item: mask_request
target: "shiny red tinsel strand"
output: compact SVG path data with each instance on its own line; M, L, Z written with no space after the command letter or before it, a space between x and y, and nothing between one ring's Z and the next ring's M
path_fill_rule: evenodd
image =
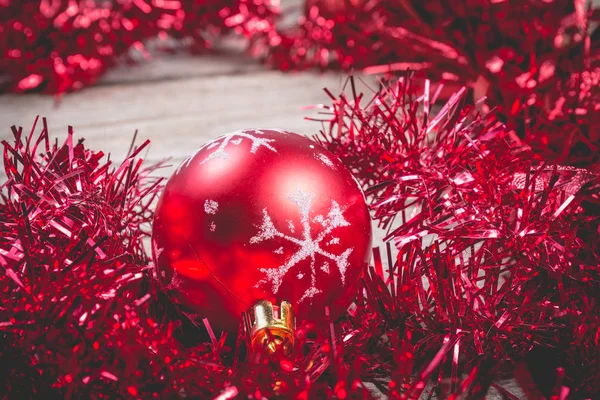
M128 389L122 379L123 365L131 365L128 360L133 354L137 362L147 360L152 350L164 347L168 337L153 337L158 326L147 317L143 305L147 300L142 282L147 279L147 258L141 240L147 236L152 215L149 205L160 189L160 181L148 180L147 175L152 170L142 169L137 155L148 143L139 147L116 169L108 162L102 162L103 153L87 150L80 141L74 144L72 129L63 145L51 144L44 119L41 135L34 135L35 123L30 135L14 127L15 144L4 141L4 164L7 180L2 186L0 255L2 298L0 313L0 356L2 360L0 390L6 398L107 397L109 393L125 393ZM147 362L144 372L128 368L145 379L159 382L160 367Z
M489 106L496 108L498 117L544 160L581 167L600 163L600 108L599 104L600 48L599 12L596 3L583 0L469 1L308 0L303 3L302 17L295 26L281 27L283 15L276 0L235 0L211 1L181 0L158 2L117 0L112 2L64 1L39 1L23 2L8 0L0 4L0 91L41 91L60 94L92 84L120 60L132 60L135 51L148 55L145 45L154 38L175 39L194 51L211 47L214 39L232 31L247 38L253 53L265 58L268 63L284 70L308 68L364 68L366 73L389 73L410 69L458 87L467 86L471 92L468 98L475 102L485 96Z
M284 70L303 68L361 68L367 73L391 73L408 69L446 83L471 88L469 99L475 102L486 96L488 105L497 109L497 115L545 160L577 166L596 164L600 153L600 109L598 96L600 59L600 30L596 27L600 12L595 3L583 0L525 1L425 1L349 0L307 0L298 26L269 31L267 36L255 36L255 51L265 54L268 62ZM588 90L580 90L579 85L586 86Z
M275 2L260 0L193 0L147 1L143 0L89 1L44 0L34 1L7 0L0 2L0 91L41 91L58 94L79 89L93 83L120 59L127 58L133 50L147 53L144 47L148 40L158 38L184 39L187 46L196 51L211 46L214 39L227 32L234 32L245 37L271 30L273 17L279 13Z
M368 190L377 219L388 228L390 240L384 262L376 248L373 267L366 271L353 309L330 329L300 326L293 355L247 355L243 331L238 339L215 335L186 322L155 288L142 242L152 215L149 205L159 188L136 157L144 146L140 146L116 169L101 161L102 155L72 142L72 132L63 146L50 145L45 120L40 137L14 129L15 144L4 143L6 180L0 209L2 281L0 384L9 397L90 397L94 398L179 396L224 399L251 396L273 398L370 398L377 392L396 398L415 399L426 390L444 398L462 394L477 398L493 388L510 398L520 397L504 388L503 378L515 376L529 397L570 392L575 399L600 392L598 341L600 335L598 233L599 171L539 163L490 115L474 117L471 109L463 107L465 91L458 93L437 113L428 108L436 99L413 93L409 79L384 87L363 105L363 96L339 97L325 111L333 114L322 142L352 168ZM547 348L559 356L541 376L534 356Z
M444 2L352 1L309 1L299 31L275 32L271 20L278 10L263 2L137 2L2 2L0 50L6 55L0 60L3 90L41 90L60 93L90 84L131 49L162 33L206 48L212 36L231 29L252 39L257 50L266 45L268 60L285 69L309 66L376 67L383 72L411 67L472 88L450 97L446 106L436 113L429 108L436 100L426 80L424 92L416 95L410 79L387 84L367 102L359 95L337 97L327 111L333 114L321 140L351 168L369 192L375 214L396 248L387 252L387 272L376 249L375 265L365 275L354 310L334 325L334 334L301 326L293 356L245 357L243 335L236 345L224 336L197 343L204 330L185 324L155 289L142 243L153 215L149 205L159 189L137 158L143 144L119 168L100 161L103 153L87 150L70 135L63 146L50 144L46 124L39 138L14 128L15 144L4 143L7 181L2 187L0 255L2 298L0 313L0 389L11 398L52 397L234 397L361 398L371 396L373 388L393 398L417 398L425 389L442 398L463 394L476 398L492 388L513 399L499 381L515 376L528 396L592 397L600 393L599 227L599 84L597 31L590 31L598 11L586 11L582 1L524 2L517 8L507 2L473 2L470 7ZM473 108L486 109L477 99L485 94L508 127L498 122L492 114L475 115Z
M473 83L480 77L513 80L522 74L529 72L546 80L554 74L554 67L568 71L575 65L580 65L581 59L573 57L573 52L585 47L593 52L597 51L597 38L588 31L590 20L598 20L597 10L588 11L583 0L525 1L516 3L507 1L440 1L326 0L306 0L298 25L267 32L270 40L265 44L272 49L267 55L269 61L283 69L317 67L366 68L372 73L407 69L432 71L439 78L449 82Z
M444 350L438 366L448 365L442 377L449 379L450 390L460 388L460 373L480 373L481 365L473 367L474 362L491 364L496 375L501 364L515 369L522 362L544 362L530 357L551 349L555 358L553 367L564 372L563 384L575 398L600 394L600 369L598 349L600 333L600 310L597 294L600 289L599 207L600 195L600 172L596 169L582 169L541 162L491 115L476 116L465 106L465 90L453 95L438 113L428 108L434 103L427 80L424 93L417 93L410 79L403 78L393 84L385 85L369 99L355 93L333 98L333 105L323 107L332 116L324 121L326 128L318 139L351 168L368 191L376 218L396 247L396 258L389 263L388 294L374 294L381 302L386 301L385 321L392 312L401 315L413 337L415 362L422 361L421 356ZM543 377L542 382L556 384L551 367L551 374Z
M522 99L524 106L521 113L513 119L513 126L523 139L526 144L530 146L540 159L577 166L593 166L597 168L600 164L600 64L595 67L573 73L565 79L556 81L550 90L533 91L529 93L527 97Z
M138 154L147 146L148 142L135 149L120 166L114 167L104 159L104 153L86 149L81 141L74 142L72 129L63 145L52 144L49 140L47 124L43 119L40 136L34 135L35 123L30 135L14 127L15 144L4 141L4 164L7 180L2 186L0 255L2 307L0 311L0 392L7 398L132 398L179 392L184 385L170 375L171 361L176 364L181 346L173 339L173 323L158 324L149 313L149 306L154 299L143 239L148 236L153 213L150 206L160 189L160 181L148 177L154 168L142 168ZM196 376L188 389L192 393ZM184 354L193 359L194 351ZM178 377L185 377L185 370Z
M0 392L7 398L174 398L179 397L228 399L236 396L317 398L346 397L370 397L360 378L386 374L377 363L354 362L349 366L341 361L344 346L339 346L335 359L332 345L340 338L307 326L298 328L296 352L289 357L279 354L265 359L260 353L245 358L244 335L237 339L215 335L188 323L155 288L151 265L143 244L153 217L152 204L160 189L161 181L150 176L155 167L143 168L139 155L148 142L134 149L121 165L113 166L102 153L84 148L82 140L74 142L72 129L63 145L50 143L47 124L44 118L40 135L35 134L37 120L29 134L13 127L14 143L3 142L6 180L3 184L0 206L0 339ZM352 337L362 338L378 329L375 323L356 320L352 328L364 327ZM376 353L360 355L360 360L372 360L382 356ZM361 343L348 337L345 342L360 347ZM375 335L369 341L375 343L381 340ZM349 352L353 360L358 354Z

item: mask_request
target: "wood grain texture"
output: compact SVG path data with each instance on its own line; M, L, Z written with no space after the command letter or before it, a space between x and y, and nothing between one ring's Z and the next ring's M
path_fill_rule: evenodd
M289 74L266 70L245 58L228 55L204 57L195 57L180 55L124 70L122 78L112 73L100 85L64 96L59 104L52 96L36 95L0 95L0 139L10 139L10 126L14 124L29 129L36 115L47 116L52 135L59 138L64 137L68 125L74 126L77 137L84 137L88 146L111 153L113 159L120 160L125 156L135 130L139 131L139 139L149 138L153 143L146 159L151 162L171 157L173 164L178 164L196 148L212 138L236 129L256 127L276 127L305 134L311 134L318 131L320 124L303 119L312 112L301 110L306 106L327 102L328 98L322 89L326 86L336 93L346 76L341 74L318 75L313 73ZM163 173L167 176L173 170L165 169Z

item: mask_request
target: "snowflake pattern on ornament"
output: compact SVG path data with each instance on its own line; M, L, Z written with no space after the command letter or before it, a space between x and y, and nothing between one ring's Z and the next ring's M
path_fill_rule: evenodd
M205 201L204 206L204 210L206 214L211 214L215 215L218 210L218 202L209 199Z
M277 151L270 143L276 141L273 139L266 139L257 135L262 135L266 132L258 129L254 130L240 130L222 136L209 143L203 145L195 151L196 152L182 162L175 172L175 176L185 167L189 166L192 160L204 149L215 149L199 164L203 164L211 160L216 159L224 160L229 159L229 155L226 150L226 147L230 144L238 146L245 138L252 142L250 152L254 154L260 147L264 147L276 153ZM285 131L270 129L281 133L286 133ZM248 132L254 132L254 135L250 133Z
M229 155L226 150L227 146L230 144L238 146L245 139L251 140L251 146L250 153L256 153L260 147L264 147L276 153L278 151L268 143L276 141L273 139L268 139L258 136L264 134L264 132L260 130L254 130L255 135L248 133L250 131L240 130L224 136L223 137L212 142L205 148L210 149L215 149L200 163L203 164L214 159L220 159L224 160L229 159Z
M336 201L332 201L332 206L326 216L318 215L312 218L312 222L323 228L320 232L313 232L311 228L311 220L310 215L313 195L298 190L289 196L290 200L298 207L301 217L302 231L300 237L290 236L278 230L273 223L267 209L263 209L263 221L259 227L259 233L250 239L251 245L275 238L281 238L298 247L294 253L288 258L284 264L276 268L268 269L261 268L260 271L265 274L265 278L258 282L256 287L271 284L273 293L277 293L287 273L296 265L307 258L311 258L311 285L305 292L298 302L301 302L322 292L316 287L316 271L317 255L325 259L320 267L322 272L330 274L330 262L334 262L341 276L342 284L345 284L345 275L348 264L348 258L354 248L350 248L337 255L331 253L321 248L321 244L326 238L330 237L333 230L337 228L350 226L349 222L345 220L342 209ZM339 238L332 237L328 243L339 243ZM300 273L295 276L300 280L304 275ZM289 224L290 232L294 233L293 225ZM281 254L279 247L274 253Z
M332 160L324 154L320 153L316 155L315 154L315 158L320 161L324 164L330 168L334 168L334 164Z

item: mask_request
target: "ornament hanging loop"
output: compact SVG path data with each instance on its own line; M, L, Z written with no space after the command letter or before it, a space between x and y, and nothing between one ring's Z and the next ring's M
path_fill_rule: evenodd
M281 302L280 306L274 306L269 300L261 300L253 306L253 320L250 329L250 341L252 349L256 351L263 349L267 350L271 354L281 350L287 355L292 351L294 342L295 322L295 318L292 306L289 302L285 301Z

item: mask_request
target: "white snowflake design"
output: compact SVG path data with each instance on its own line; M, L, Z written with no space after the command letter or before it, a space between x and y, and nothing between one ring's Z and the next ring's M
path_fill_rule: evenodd
M319 215L312 218L312 222L322 225L322 231L318 233L311 231L311 223L310 212L314 195L305 193L297 189L293 194L289 194L289 199L298 207L301 217L302 232L301 237L294 237L283 233L274 226L266 208L263 211L263 221L259 227L259 233L250 239L251 245L279 237L299 247L283 264L273 269L260 269L266 276L256 286L271 284L273 293L277 293L283 281L284 276L296 265L307 258L311 258L311 285L305 292L299 301L299 303L322 292L316 287L316 256L320 255L327 260L320 266L320 270L328 274L330 273L330 262L334 262L341 276L342 284L345 284L345 275L348 265L348 259L354 248L349 248L339 255L335 255L321 248L321 244L331 233L335 228L350 226L349 222L345 220L342 210L337 202L333 201L327 216ZM340 242L338 238L333 237L327 244ZM279 247L274 253L280 254L284 251ZM304 275L300 273L295 276L301 280ZM288 228L293 228L293 224L289 224ZM295 231L290 229L291 233Z
M238 145L245 139L248 139L252 142L250 152L254 154L260 147L264 147L276 153L277 151L270 143L275 141L275 139L269 139L258 136L266 133L262 130L256 129L250 130L240 130L222 136L210 142L205 144L196 150L197 151L181 163L174 174L178 174L183 168L188 166L195 157L204 149L215 149L199 164L203 164L211 160L216 159L224 160L229 159L229 155L226 150L226 148L229 144ZM287 133L283 131L271 129L280 133ZM253 134L248 132L253 132Z
M218 202L210 199L207 199L204 204L204 210L207 215L214 215L217 213L219 205ZM216 223L213 221L211 221L209 227L209 228L211 232L215 232L216 230Z
M215 149L200 163L203 164L214 159L220 159L224 160L229 159L229 155L226 150L226 147L230 144L238 146L245 138L251 141L251 146L250 153L256 153L260 147L264 147L274 152L278 151L268 143L276 141L273 139L267 139L259 136L265 133L261 130L253 130L255 134L247 133L250 131L244 130L240 130L224 136L211 142L206 148L209 149Z
M316 155L315 154L315 158L320 161L327 166L331 168L334 168L334 164L332 160L324 154L320 153Z
M218 202L209 199L205 201L204 206L204 210L206 214L211 214L215 215L218 210Z

